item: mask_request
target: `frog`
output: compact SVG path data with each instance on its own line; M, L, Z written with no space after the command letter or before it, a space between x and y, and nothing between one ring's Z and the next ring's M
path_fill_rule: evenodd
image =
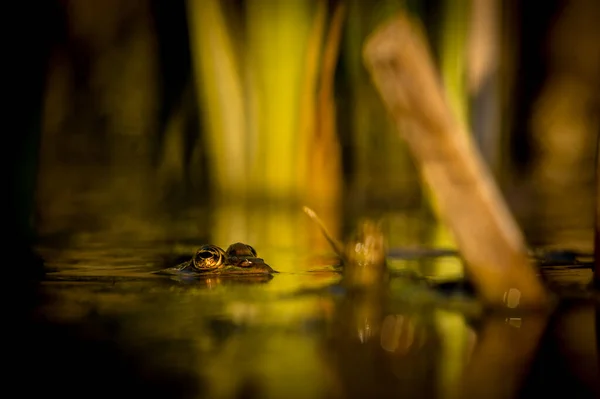
M244 276L271 275L278 272L265 263L264 259L257 257L257 252L252 246L239 242L231 244L225 251L219 246L212 244L201 245L192 258L172 267L157 272L157 274L193 276L201 277L224 276Z

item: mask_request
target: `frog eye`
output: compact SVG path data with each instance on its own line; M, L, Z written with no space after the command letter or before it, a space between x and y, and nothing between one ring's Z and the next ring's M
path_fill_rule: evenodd
M204 245L198 250L194 256L193 260L193 264L196 269L201 270L208 270L215 269L221 266L224 262L225 258L225 254L224 250L217 246L213 245Z
M238 242L230 245L226 251L227 257L256 257L257 253L255 249L249 245L242 243Z

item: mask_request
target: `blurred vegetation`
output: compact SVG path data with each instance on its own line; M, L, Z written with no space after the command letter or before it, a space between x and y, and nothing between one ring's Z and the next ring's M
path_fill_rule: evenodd
M423 20L447 93L462 122L471 126L476 140L528 234L540 235L556 209L573 211L558 213L587 231L576 239L588 242L592 195L589 191L597 121L591 112L599 102L591 89L597 82L597 57L592 45L599 36L593 21L599 7L591 0L556 0L543 9L515 1L497 2L433 0L327 1L208 0L167 2L144 0L124 3L113 0L96 4L67 1L51 3L39 54L48 54L44 90L31 95L44 98L40 126L24 136L25 155L14 162L33 177L21 180L20 205L35 195L35 230L42 236L135 239L209 239L213 229L220 240L252 238L257 230L291 245L297 235L295 218L267 221L247 214L263 203L308 204L317 209L335 234L342 235L349 225L348 215L368 214L391 219L390 231L412 231L414 243L431 240L431 231L415 225L433 218L404 143L398 138L361 64L362 40L380 23L401 8L408 8ZM556 104L545 97L579 99ZM442 243L452 243L442 229L437 234ZM540 198L559 204L540 208ZM29 213L25 207L20 220L23 226ZM227 211L232 206L242 209L241 213ZM390 237L394 246L406 243ZM543 176L562 176L560 181ZM209 213L211 202L218 209Z

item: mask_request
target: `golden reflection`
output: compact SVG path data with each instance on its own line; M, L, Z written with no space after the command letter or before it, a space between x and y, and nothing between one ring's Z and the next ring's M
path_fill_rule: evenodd
M358 294L351 300L353 309L349 320L350 326L353 322L356 336L361 343L367 343L373 338L379 335L382 316L382 307L380 302L380 296L374 293L361 293L363 294Z
M379 338L384 309L383 296L376 292L353 292L348 293L336 306L331 320L332 330L324 339L319 350L323 361L323 368L327 370L333 397L376 397L377 393L387 392L388 395L395 391L391 384L393 376L386 365L385 356L388 353L381 349Z
M427 335L415 319L401 314L392 314L385 317L381 326L380 343L382 348L388 352L400 355L405 355L411 350L417 350L422 347L426 339Z
M219 278L209 278L203 281L207 288L211 289L215 287L220 285L220 281Z
M230 332L227 337L221 337L219 346L213 345L210 358L204 360L197 365L197 369L207 376L210 381L211 391L207 397L233 397L237 390L242 389L250 376L254 376L263 390L273 397L288 397L290 384L294 386L294 392L301 397L319 397L324 389L323 382L315 372L321 368L315 355L313 338L308 334L297 333L291 326L299 325L314 312L315 301L310 300L284 301L277 303L249 302L248 298L241 298L237 301L228 301L227 308L221 318L232 321L231 325L227 325ZM208 331L198 331L198 339L202 339ZM312 381L310 384L293 384L298 380ZM289 372L292 379L287 378Z
M434 319L435 325L440 337L439 379L438 384L439 393L443 395L452 391L452 387L459 378L469 356L468 349L469 349L470 329L465 320L464 316L458 313L441 310L437 310L434 314Z
M403 392L406 388L410 393L419 384L412 384L407 388L398 382L411 376L398 370L412 362L408 355L416 355L427 341L427 335L423 332L419 321L414 317L399 313L385 316L390 307L390 294L385 257L386 244L381 224L368 220L360 220L355 233L342 249L337 250L343 258L343 276L341 284L344 288L344 296L335 308L332 318L333 331L331 336L325 342L324 364L332 383L334 397L364 396L392 395ZM394 368L388 367L391 354L399 366ZM318 224L322 224L313 213L309 212ZM356 364L360 365L360 377L357 373ZM354 364L353 369L349 369L349 364ZM328 230L321 225L321 229Z
M497 317L493 316L485 320L478 334L478 339L469 362L461 372L461 376L453 390L455 398L511 398L516 396L527 373L536 351L548 320L547 314L528 314L521 317Z

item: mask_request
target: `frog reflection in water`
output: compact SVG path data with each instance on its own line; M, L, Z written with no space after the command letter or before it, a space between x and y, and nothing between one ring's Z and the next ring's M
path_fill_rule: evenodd
M253 275L269 275L277 272L264 262L263 258L258 258L255 249L249 245L237 242L229 246L226 251L215 245L210 244L201 246L194 256L189 260L174 267L163 270L159 272L161 274L201 276Z

